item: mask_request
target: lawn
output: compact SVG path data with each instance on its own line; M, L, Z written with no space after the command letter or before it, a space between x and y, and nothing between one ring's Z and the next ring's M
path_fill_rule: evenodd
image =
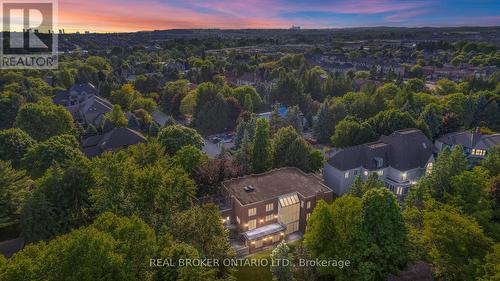
M240 266L242 267L237 267L237 271L235 276L238 281L251 281L255 280L262 281L272 281L272 275L270 270L270 266L263 267L245 266ZM270 255L273 249L272 247L261 252L256 253L247 257L247 259L270 259ZM290 252L293 252L294 248L299 245L301 241L295 241L287 245L290 247Z

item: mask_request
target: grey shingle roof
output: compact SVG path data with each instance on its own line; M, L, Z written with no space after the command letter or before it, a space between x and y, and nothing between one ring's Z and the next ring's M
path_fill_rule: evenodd
M474 132L453 132L443 136L436 141L438 141L447 145L451 146L460 145L466 148L472 149L473 148L484 149L486 150L492 147L500 145L500 134L486 135Z
M86 92L87 94L91 94L96 95L97 93L97 91L94 85L88 82L86 83L79 84L75 84L70 88L70 92L74 91L78 93Z
M430 140L418 129L407 129L394 132L388 136L382 135L378 141L347 148L339 151L332 156L327 162L332 166L343 171L361 167L371 170L379 169L389 166L402 171L420 167L424 167L434 151L434 146ZM377 163L382 165L377 167Z
M109 132L98 136L94 136L87 138L82 141L82 150L85 155L90 158L98 155L106 151L116 151L134 144L143 143L147 142L147 139L140 133L134 130L127 128L119 127L121 128L114 128Z

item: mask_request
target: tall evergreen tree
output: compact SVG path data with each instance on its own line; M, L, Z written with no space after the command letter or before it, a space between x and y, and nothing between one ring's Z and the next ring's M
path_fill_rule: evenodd
M395 196L388 189L382 188L368 190L363 197L362 202L363 206L362 215L360 242L359 246L361 250L357 251L355 259L363 276L364 280L385 280L388 274L397 272L406 265L408 254L408 242L407 233L399 205Z
M269 123L266 119L261 118L257 120L256 126L255 133L252 145L252 169L254 173L260 173L264 172L268 170L272 167L272 148L269 133L270 128Z

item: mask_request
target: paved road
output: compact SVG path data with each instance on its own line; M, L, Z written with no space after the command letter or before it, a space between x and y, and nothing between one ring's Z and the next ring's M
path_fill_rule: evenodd
M205 139L203 149L203 151L205 151L209 157L214 158L218 156L221 150L221 145L225 145L223 146L227 149L225 150L230 149L234 147L234 142L228 143L223 143L225 144L220 143L214 144L210 141Z

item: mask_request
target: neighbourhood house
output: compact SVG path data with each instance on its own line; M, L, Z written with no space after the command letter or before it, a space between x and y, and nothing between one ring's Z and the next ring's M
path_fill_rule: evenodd
M82 124L89 125L100 126L104 120L104 115L112 110L112 104L108 101L98 96L94 96L85 101L74 106L66 107L70 112L76 120Z
M339 197L349 191L356 177L367 179L371 173L377 173L379 177L390 190L401 200L406 196L411 186L423 175L431 172L434 159L435 148L431 141L418 129L407 129L394 132L388 136L384 135L377 141L343 149L335 153L327 162L324 168L323 175L326 183Z
M57 104L68 107L74 106L84 102L89 99L97 95L97 91L94 85L87 83L73 85L68 91L57 91L53 100L54 103Z
M67 110L71 113L74 119L78 122L84 125L88 125L101 126L105 113L109 112L112 108L112 104L108 101L98 96L96 88L90 83L84 83L82 84L75 84L67 91L56 91L53 100L54 103L60 105L65 106Z
M463 149L465 154L470 162L473 164L484 158L492 148L496 146L500 146L500 134L486 135L476 132L454 132L445 135L435 141L435 144L438 150L441 151L446 148L453 148L460 145Z
M133 145L140 143L146 143L147 139L140 133L134 130L127 128L121 127L117 127L119 128L114 128L110 131L106 133L101 135L93 136L87 138L82 141L82 152L89 158L98 156L107 151L111 151L114 152L127 147Z
M225 181L222 184L230 199L231 208L223 215L223 219L226 224L234 224L242 240L251 252L263 247L279 242L291 234L305 232L306 222L319 199L330 203L333 199L333 192L323 184L321 179L312 174L307 174L296 168L281 168L261 174L251 175Z

